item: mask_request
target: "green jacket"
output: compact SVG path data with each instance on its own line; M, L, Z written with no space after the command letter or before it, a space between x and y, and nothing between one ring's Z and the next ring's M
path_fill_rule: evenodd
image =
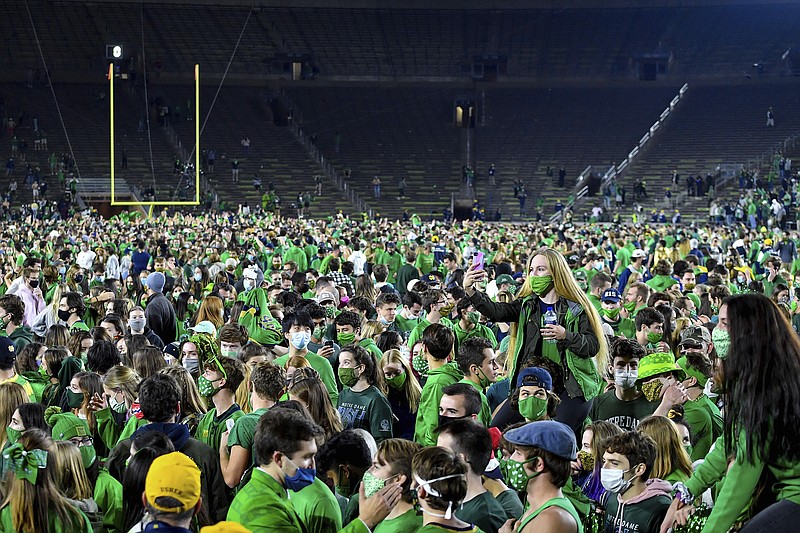
M315 478L312 484L297 492L289 491L289 498L301 521L309 533L326 533L340 530L342 526L342 511L332 491L319 478Z
M736 459L728 469L727 460L723 463L720 458L725 459L725 448L722 436L717 440L714 451L708 457L716 455L707 471L703 472L704 478L702 484L698 478L700 467L687 482L686 486L693 495L699 495L708 482L718 479L724 475L725 479L721 490L716 499L716 504L703 529L704 532L727 531L737 520L741 514L748 506L765 467L776 480L772 490L777 501L787 500L800 505L800 464L783 457L764 459L765 455L769 456L769 443L765 454L758 450L754 452L753 461L748 460L745 453L747 436L740 434L736 447Z
M369 338L363 338L358 341L358 345L364 348L376 358L376 360L380 360L383 355L381 351L377 346L373 339Z
M455 363L448 363L439 368L430 371L425 385L422 390L415 426L414 440L424 446L434 446L436 442L435 430L438 426L439 404L443 395L442 389L461 380L464 376Z
M124 513L122 507L122 500L123 496L121 483L110 475L106 469L101 470L96 483L93 496L95 501L104 514L103 525L109 533L119 532L124 533Z
M30 371L22 373L22 376L28 381L34 392L34 402L42 402L42 395L44 390L50 383L49 378L43 376L39 372Z
M564 324L567 336L556 344L564 371L565 388L571 397L583 396L587 402L598 395L602 389L601 379L593 359L599 351L600 344L591 327L588 316L578 303L560 298L555 306L559 324ZM538 297L533 295L507 303L493 302L484 292L477 291L469 298L475 309L494 322L518 322L517 335L511 368L511 383L515 383L522 364L533 358L540 339L539 325L542 320Z

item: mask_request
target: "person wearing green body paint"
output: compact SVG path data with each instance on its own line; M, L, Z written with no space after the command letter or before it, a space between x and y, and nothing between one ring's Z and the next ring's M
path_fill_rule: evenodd
M583 526L575 507L562 491L570 479L570 462L576 460L577 447L574 433L567 425L554 421L538 421L507 431L504 435L505 440L513 446L514 450L508 461L508 473L507 480L514 489L527 495L527 509L513 530L520 533L532 533L536 531L544 531L562 533L583 533ZM507 522L502 532L511 531L512 519Z
M459 348L456 359L459 369L464 373L464 378L459 382L470 384L479 392L481 399L481 407L478 420L482 425L488 427L491 421L491 413L485 393L486 389L497 380L498 366L492 345L484 337L474 337L465 341Z
M422 339L423 348L420 354L425 356L429 367L427 380L422 390L420 402L417 414L414 435L414 440L424 446L432 446L435 442L435 430L439 423L439 406L443 393L444 388L455 383L463 378L463 374L455 363L447 363L448 358L452 356L454 341L454 335L450 329L440 324L432 324L425 329Z
M284 392L286 387L286 374L283 368L268 362L262 362L255 365L250 377L250 401L253 411L238 418L231 430L222 434L220 442L220 462L222 473L226 483L229 487L234 488L241 483L246 471L252 468L255 464L253 453L253 440L256 426L262 415L277 403Z
M245 369L243 363L237 359L221 356L206 361L204 365L204 372L198 379L198 392L213 406L201 419L195 431L195 438L211 447L215 452L219 453L222 434L227 431L226 425L228 420L236 421L245 414L235 400L236 391L244 379Z
M8 495L0 511L0 531L31 533L39 532L68 533L92 533L92 527L86 515L66 499L58 488L59 474L55 458L56 448L52 440L42 429L34 428L24 432L17 443L3 450L3 461L8 464L8 469L15 474L8 482Z

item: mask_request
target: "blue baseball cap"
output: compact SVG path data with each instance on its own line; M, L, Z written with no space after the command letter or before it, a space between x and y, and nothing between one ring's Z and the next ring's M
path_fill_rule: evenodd
M560 422L549 420L531 422L518 428L509 430L503 436L511 444L529 447L536 447L560 457L571 461L577 458L577 447L574 432L566 425Z
M621 298L621 294L617 289L613 288L609 288L604 291L601 298L601 301L608 301L616 303L620 302Z
M527 386L538 386L550 391L552 390L552 378L550 374L546 369L539 367L527 367L518 374L516 386L518 387Z

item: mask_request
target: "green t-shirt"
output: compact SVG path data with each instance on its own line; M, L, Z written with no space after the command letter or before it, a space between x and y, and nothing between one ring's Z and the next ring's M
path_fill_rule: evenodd
M618 322L614 323L603 320L603 322L609 325L612 329L616 337L617 336L622 336L629 339L635 338L636 329L634 321L629 318L620 318Z
M497 531L502 527L506 520L506 514L502 507L488 491L486 491L468 501L464 501L460 509L455 512L456 517L485 531Z
M478 324L468 330L462 329L459 321L453 322L453 328L456 338L457 346L459 346L469 339L475 337L481 337L487 339L490 343L493 349L497 347L497 340L493 332L489 328L482 324Z
M217 452L219 451L220 442L222 434L227 431L226 422L229 419L236 421L245 414L238 405L234 403L227 411L218 416L215 408L213 408L205 414L199 423L196 431L195 438L208 445Z
M511 489L509 489L502 492L495 497L496 501L501 505L506 514L506 519L513 519L518 520L522 515L524 511L523 505L519 497L515 491Z
M373 530L373 533L413 533L423 526L423 521L422 516L418 515L413 508L395 518L382 520Z
M693 401L688 401L683 404L685 414L684 418L691 428L693 447L691 456L692 462L706 457L712 444L723 433L723 420L719 408L708 398L703 394Z
M268 410L268 408L261 408L250 413L244 414L235 419L235 425L231 430L228 439L228 448L229 454L232 447L236 445L250 451L250 464L247 466L251 467L255 465L254 457L252 450L255 429L259 420Z
M338 389L332 367L329 361L325 358L320 356L315 353L309 351L304 355L311 367L315 369L320 375L321 380L324 383L334 405L337 403L338 395ZM273 363L284 368L291 354L289 354L276 358Z
M600 395L595 398L590 412L588 417L593 421L605 421L613 423L620 427L624 431L634 431L638 426L640 421L644 418L653 414L659 403L651 403L642 395L631 401L623 401L617 398L615 390L611 390Z
M305 526L308 533L317 533L338 532L342 527L342 513L338 502L332 491L319 478L315 478L312 484L304 488L300 492L289 491L289 498L301 521Z
M398 331L405 332L410 332L418 325L420 321L420 317L409 319L407 319L398 313L395 318L395 323L397 327Z
M355 392L346 386L339 395L337 406L343 425L347 429L354 429L361 428L369 432L375 439L377 443L392 437L392 414L391 407L386 397L374 386L370 386L362 392Z

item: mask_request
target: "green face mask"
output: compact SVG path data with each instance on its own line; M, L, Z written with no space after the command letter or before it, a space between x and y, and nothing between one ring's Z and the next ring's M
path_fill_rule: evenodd
M712 341L716 350L717 355L719 358L724 360L727 356L730 345L730 336L728 332L720 329L719 327L715 327L712 332Z
M80 408L84 400L84 393L76 393L69 389L67 389L66 392L67 400L67 404L70 409L76 409Z
M553 283L553 279L551 275L547 275L543 276L529 276L528 281L529 286L533 293L539 296L543 296L548 293Z
M626 302L621 306L625 309L630 313L634 312L636 308L636 303L637 302L634 301L630 302Z
M389 386L394 389L398 389L402 388L405 383L407 379L407 374L404 372L396 375L391 378L387 378L386 380Z
M337 336L339 342L337 343L341 346L345 346L351 344L355 341L356 337L355 333L340 333Z
M49 376L47 371L45 367L43 366L39 366L38 371L39 374L45 379L49 379Z
M539 472L529 475L524 469L524 465L529 463L537 459L537 457L533 457L525 461L519 462L509 458L507 468L507 475L506 480L510 486L519 492L525 492L527 489L528 482L539 475Z
M691 444L687 444L683 446L686 452L689 456L690 458L693 452L693 447Z
M16 443L21 435L21 431L15 429L8 426L6 429L8 443L12 445Z
M312 337L316 339L321 340L323 336L325 331L325 327L323 326L318 326L313 330Z
M356 374L356 370L353 368L347 368L339 367L337 372L339 377L340 382L347 387L352 387L358 382L359 378Z
M96 460L96 451L93 445L91 446L80 446L79 449L82 458L83 466L87 469L93 465Z
M534 396L530 396L519 401L519 412L526 420L535 421L541 420L545 416L547 408L547 399L538 398Z
M349 479L345 481L345 478L342 474L341 466L339 469L339 482L336 486L336 491L342 496L346 498L350 498L353 493Z
M608 309L603 308L605 309L602 309L602 314L608 318L613 321L617 320L618 317L620 312L620 308Z
M214 387L213 382L201 375L198 379L197 383L198 387L198 391L202 396L206 398L211 398L221 389Z
M412 367L418 374L422 375L426 375L429 370L429 364L426 357L420 355L412 358Z
M654 344L659 342L663 339L663 334L661 333L657 333L650 331L652 332L648 332L647 337L648 343Z
M467 320L469 323L477 325L479 323L480 319L480 313L476 311L472 311L474 312L468 312L467 315Z

